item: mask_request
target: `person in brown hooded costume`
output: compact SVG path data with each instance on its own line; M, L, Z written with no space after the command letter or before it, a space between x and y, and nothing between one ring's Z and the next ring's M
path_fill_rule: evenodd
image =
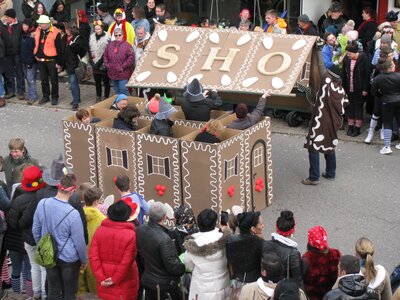
M319 164L319 153L324 153L326 164L326 172L322 173L322 176L328 179L333 180L336 174L336 163L335 148L338 143L337 132L342 124L342 116L345 112L344 108L348 105L349 101L345 91L341 84L341 76L339 67L333 64L323 76L321 80L321 85L317 94L312 114L311 120L309 124L309 130L304 148L308 149L310 166L309 171L309 176L301 182L306 185L318 185L320 175Z
M222 105L222 101L215 90L210 91L204 90L202 86L197 78L194 78L188 85L184 87L185 91L183 94L184 99L181 105L186 120L202 121L206 122L210 120L210 113L212 109L217 109Z

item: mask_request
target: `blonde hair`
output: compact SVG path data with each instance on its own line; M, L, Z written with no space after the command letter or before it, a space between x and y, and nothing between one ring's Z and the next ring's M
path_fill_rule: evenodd
M365 269L363 273L368 283L372 282L375 279L377 271L376 271L373 259L374 251L375 251L374 246L374 245L371 240L367 239L369 238L361 237L356 243L355 249L358 256L365 260Z
M21 138L12 138L9 143L9 150L19 150L23 151L25 147L25 141Z
M207 132L211 134L216 136L220 134L222 131L224 127L220 121L212 119L213 120L208 121L205 126L205 132Z

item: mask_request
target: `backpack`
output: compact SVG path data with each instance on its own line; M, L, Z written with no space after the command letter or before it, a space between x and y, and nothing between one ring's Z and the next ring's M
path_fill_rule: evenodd
M44 235L42 236L38 243L34 258L36 263L43 267L47 268L51 268L55 267L59 254L62 252L69 238L68 237L60 251L58 251L58 246L56 240L52 235L55 230L64 220L74 209L73 207L54 228L51 233L49 231ZM44 220L47 229L46 213L45 210L45 204L47 200L45 200L43 207L45 219Z

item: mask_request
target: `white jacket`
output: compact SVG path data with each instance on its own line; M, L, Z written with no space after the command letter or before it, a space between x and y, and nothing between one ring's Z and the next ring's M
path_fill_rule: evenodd
M225 251L225 244L229 235L228 233L220 233L217 228L212 231L196 233L192 235L193 239L186 241L184 245L186 251L184 261L186 268L192 271L192 278L190 287L189 300L226 300L230 299L230 294L231 290Z

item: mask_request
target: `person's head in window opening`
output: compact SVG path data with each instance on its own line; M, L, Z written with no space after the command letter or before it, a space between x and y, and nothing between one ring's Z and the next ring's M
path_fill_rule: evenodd
M199 26L204 28L208 28L210 27L210 23L208 18L206 17L201 17L199 22Z
M242 21L246 21L250 20L251 16L250 11L247 9L243 9L240 13L239 15L241 20Z
M164 17L166 12L166 9L164 4L158 4L155 9L156 16L159 17Z
M245 21L241 21L239 25L239 30L242 31L250 31L251 22L247 20Z
M155 1L153 0L148 0L147 3L147 7L149 11L154 9L155 7Z
M278 14L279 13L275 10L268 10L265 14L265 20L268 24L273 26L277 24Z

